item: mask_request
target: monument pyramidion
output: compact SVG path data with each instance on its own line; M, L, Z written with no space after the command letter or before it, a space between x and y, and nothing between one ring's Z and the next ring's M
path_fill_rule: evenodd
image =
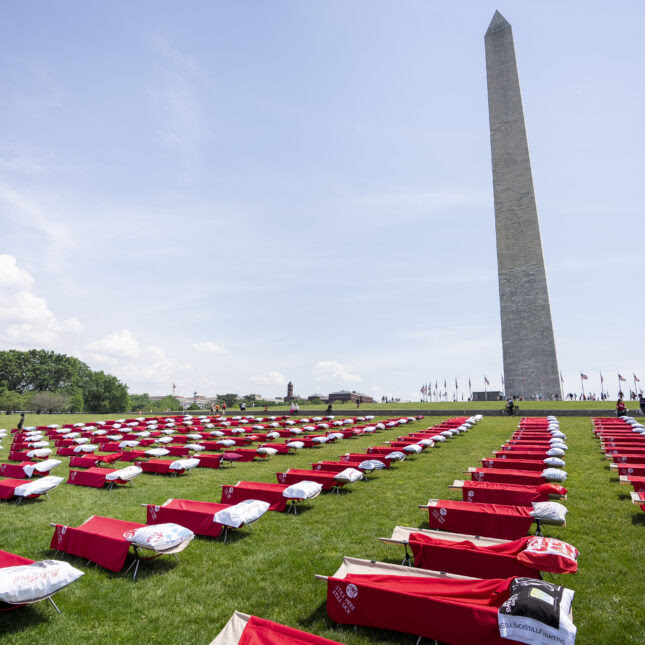
M494 196L505 389L506 396L522 395L527 398L539 395L546 399L561 398L561 389L537 211L511 25L496 11L485 35L485 44Z

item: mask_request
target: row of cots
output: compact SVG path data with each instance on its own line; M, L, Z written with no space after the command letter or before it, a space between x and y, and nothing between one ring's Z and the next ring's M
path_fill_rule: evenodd
M645 425L632 417L624 416L617 418L592 418L593 430L600 441L602 450L606 458L612 461L610 469L618 472L620 484L630 485L634 488L630 495L631 501L645 511Z
M389 541L412 547L417 569L346 558L337 573L327 579L327 612L335 622L394 629L453 643L470 643L475 634L479 642L550 642L556 637L560 642L573 643L576 631L570 619L572 591L540 581L539 570L562 572L576 571L577 550L561 541L537 536L523 537L532 521L563 523L560 505L545 500L566 497L566 489L549 482L566 478L557 459L568 449L555 419L523 420L513 438L490 460L483 460L481 469L470 469L472 482L457 480L453 486L462 490L464 501L431 500L427 505L431 530L426 531L397 527ZM51 547L93 559L90 552L75 552L88 547L84 534L99 534L121 542L121 553L114 552L114 566L122 566L130 544L135 547L135 576L139 561L138 549L153 549L157 554L179 552L193 538L181 531L182 527L165 522L185 509L147 506L148 523L163 522L152 526L138 525L126 526L108 518L92 518L78 529L57 525ZM422 450L434 444L436 440L469 429L477 419L457 420L438 428L400 438L400 449L413 443ZM263 619L236 614L218 638L225 638L235 625L238 632L251 628ZM332 642L309 635L301 635L301 642ZM262 624L261 630L280 629L284 626ZM168 532L160 542L160 525ZM430 571L440 562L442 572ZM392 442L381 450L392 451ZM467 534L446 533L458 529ZM251 506L259 500L245 499Z

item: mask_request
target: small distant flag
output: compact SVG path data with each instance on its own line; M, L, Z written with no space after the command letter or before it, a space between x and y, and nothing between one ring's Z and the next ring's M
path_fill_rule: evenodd
M447 389L447 382L445 378L444 381L444 389Z
M427 392L427 387L425 384L421 387L420 392L425 395Z
M581 372L580 375L581 379L584 380L588 380L589 376Z
M471 384L471 380L469 376L468 381L468 385L470 390L472 388Z
M485 374L484 376L484 380L486 385L490 385L490 383Z
M627 380L619 373L618 375L618 379L619 381L623 381L623 382Z
M634 373L633 375L634 381L636 382L640 382L640 380Z
M458 384L456 376L455 379L455 389L458 390Z
M604 378L601 372L600 373L600 378L601 384L604 383Z

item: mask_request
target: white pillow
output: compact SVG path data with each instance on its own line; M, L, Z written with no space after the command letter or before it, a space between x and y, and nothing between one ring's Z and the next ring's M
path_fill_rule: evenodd
M27 465L23 466L23 470L28 477L32 476L34 471L40 473L50 472L53 468L63 463L59 460L53 459L48 459L34 465Z
M173 438L169 436L165 436L157 439L156 442L162 444L172 443L174 440Z
M322 437L314 437L312 440L312 442L322 444L326 443L329 440L328 437L320 436Z
M155 458L165 456L171 453L169 450L164 448L153 448L148 450L147 451L146 449L145 454Z
M47 441L36 441L28 443L28 446L33 449L43 448L49 446L49 442ZM86 443L90 439L85 439Z
M41 495L51 490L59 485L63 481L63 477L49 476L44 477L19 486L14 491L14 495L22 497L26 497L32 495Z
M565 451L558 447L552 447L552 448L548 450L546 454L550 457L561 457L565 455Z
M214 514L213 521L233 528L238 528L245 524L249 524L257 520L265 514L271 505L267 502L250 499L221 510Z
M205 449L203 445L198 444L194 444L190 443L192 444L186 444L185 446L188 450L197 451L202 451Z
M332 432L327 435L328 439L340 440L344 439L344 435L341 433L336 433Z
M422 439L417 442L420 446L433 447L435 446L435 442L433 440L429 439Z
M562 504L555 502L532 502L533 509L530 514L536 519L543 520L561 521L564 522L566 518L567 508Z
M107 437L109 439L112 441L120 441L123 437L123 435L121 434L108 434ZM138 433L133 433L136 434Z
M363 474L361 471L354 468L348 468L334 475L335 480L340 482L351 483L357 482L363 478Z
M365 460L359 464L359 468L365 471L380 470L385 468L385 464L381 461L377 460Z
M386 459L401 461L405 459L405 455L403 452L399 451L393 451L385 456Z
M375 427L379 430L383 430L385 429L385 425L381 422L378 422Z
M407 453L418 453L422 452L423 448L420 445L416 444L411 444L404 447L403 451Z
M565 461L557 457L548 457L543 460L543 461L547 466L552 467L563 467L566 465Z
M75 453L90 453L96 451L98 448L98 446L93 444L86 444L84 445L77 446L73 449Z
M430 439L436 442L446 442L446 438L442 435L439 434L432 437Z
M258 454L260 454L264 455L264 454L272 456L278 453L277 449L268 447L261 447L257 449Z
M312 481L304 480L291 485L283 491L283 497L290 499L310 499L316 497L322 490L322 484Z
M141 468L133 465L115 471L107 474L105 479L108 481L113 481L117 480L128 481L132 480L143 472Z
M0 569L0 601L11 604L26 604L36 602L54 594L81 577L84 573L65 562L53 560L45 560L26 565L13 566Z
M37 458L41 457L45 457L52 454L52 450L48 448L38 448L40 449L35 449L27 452L27 457L30 458L36 457Z
M542 471L541 475L546 479L552 481L565 481L567 477L566 471L560 470L556 468L547 468Z
M119 443L119 448L130 448L135 447L139 445L139 442L134 440L127 440Z
M191 541L195 534L190 530L184 527L174 523L164 523L162 524L150 525L127 531L122 536L134 545L146 549L161 552L171 549L185 542Z
M170 470L189 470L198 466L200 462L200 460L196 458L188 458L186 459L182 459L176 460L171 463L169 467Z
M236 445L236 441L229 439L222 439L224 440L219 440L215 443L219 443L218 444L226 447L230 447Z
M300 441L292 441L286 444L289 448L300 449L304 448L304 442Z
M193 440L198 440L203 438L203 436L201 434L197 433L190 433L186 435L187 438Z

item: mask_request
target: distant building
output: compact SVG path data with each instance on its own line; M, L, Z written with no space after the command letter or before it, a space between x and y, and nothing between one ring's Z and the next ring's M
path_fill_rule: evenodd
M374 399L370 396L365 394L354 391L341 390L341 391L330 393L327 398L329 403L338 402L356 402L358 401L362 403L375 403Z
M252 394L248 394L245 398L248 398L256 401L263 400L263 396L261 394L253 393Z
M321 394L316 394L316 393L307 397L308 401L320 400L325 403L327 403L329 398L325 395Z
M483 391L479 392L472 392L472 401L498 401L503 399L503 393L500 391Z
M293 394L293 383L290 381L287 386L287 395L284 399L285 402L287 402L295 399L299 399L299 396Z

